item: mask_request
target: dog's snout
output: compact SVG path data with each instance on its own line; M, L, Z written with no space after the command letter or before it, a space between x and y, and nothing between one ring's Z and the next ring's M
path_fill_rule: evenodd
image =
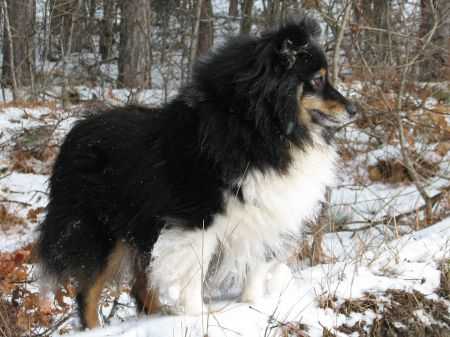
M347 103L345 107L348 113L351 117L355 116L357 112L357 108L356 105L350 102L348 103Z

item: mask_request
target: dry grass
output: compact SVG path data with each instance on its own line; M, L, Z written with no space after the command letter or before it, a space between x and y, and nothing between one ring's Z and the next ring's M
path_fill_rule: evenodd
M58 102L55 100L40 101L36 100L15 100L17 101L12 101L0 103L0 109L9 108L20 108L25 109L44 108L48 108L53 110L56 109Z
M355 324L351 325L344 324L336 328L337 331L347 334L351 334L362 337L450 337L450 318L449 309L446 303L441 300L431 300L421 293L416 291L408 292L401 290L393 290L391 289L382 294L383 301L372 294L356 300L347 300L338 308L338 312L349 316L353 313L362 313L368 310L375 312L378 316L371 324L364 320L359 320Z
M363 298L359 299L350 300L350 299L345 300L343 304L339 306L337 312L344 315L348 316L354 313L363 313L368 310L371 310L375 312L379 312L379 304L375 295L367 293Z
M18 337L23 336L24 332L17 324L17 313L18 309L11 303L4 300L0 298L0 337Z
M26 221L22 218L16 215L12 212L4 205L0 205L0 229L4 231L8 230L18 225L23 225Z
M441 274L440 279L440 286L438 290L438 295L447 300L450 300L450 259L445 259L445 260L441 262L440 267Z
M281 326L281 331L280 336L283 337L309 337L308 330L307 326L301 323L297 322L291 322Z

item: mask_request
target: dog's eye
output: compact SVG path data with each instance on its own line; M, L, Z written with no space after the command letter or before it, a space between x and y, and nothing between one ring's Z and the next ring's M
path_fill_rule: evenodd
M325 84L325 78L322 74L318 73L310 80L311 85L315 91L321 91L323 88Z

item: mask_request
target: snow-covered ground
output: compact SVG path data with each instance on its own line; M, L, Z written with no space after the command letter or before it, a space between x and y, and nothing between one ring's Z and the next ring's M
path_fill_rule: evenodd
M347 231L324 234L324 250L329 262L312 267L297 261L290 261L290 268L281 262L266 278L266 295L255 303L249 304L226 301L213 302L203 316L194 317L161 315L136 318L134 306L126 292L122 293L118 300L121 305L108 326L91 331L76 333L77 319L73 316L52 334L57 337L62 331L70 331L75 336L210 336L303 336L300 331L305 328L309 336L322 336L325 328L339 336L352 335L334 329L344 324L351 325L363 319L369 325L381 314L372 310L343 314L337 310L346 300L364 297L368 293L373 294L381 302L386 299L387 289L398 289L410 292L416 290L432 300L443 300L436 293L441 281L440 263L450 258L450 217L438 223L419 231L412 231L413 225L398 224L370 226L367 230L357 231L359 225L345 227ZM26 136L20 143L35 142L26 131L46 128L50 130L46 145L56 153L57 145L79 115L76 106L70 113L53 106L29 107L13 107L5 104L0 111L0 207L21 220L21 226L0 224L0 253L12 252L34 241L36 237L36 228L44 213L43 209L47 201L47 183L52 155L41 161L27 158L21 159L33 167L30 173L25 166L11 166L12 154L18 141L18 133ZM389 185L381 183L366 185L354 183L352 175L362 167L366 167L375 158L398 157L398 149L386 147L355 158L350 162L343 163L339 183L332 191L330 210L347 221L373 220L408 211L423 205L420 196L412 184ZM106 98L112 104L125 103L130 95L126 91L100 92L96 89L79 88L82 99L90 99L94 96ZM140 92L140 99L151 105L158 103L163 94L157 91ZM431 196L440 192L440 188L446 185L447 181L438 177L430 180L427 190ZM351 134L344 135L356 142L367 143L366 135L356 129L351 129ZM111 302L102 306L102 313L107 316L111 308ZM301 323L301 329L295 335L289 329L294 325ZM421 320L434 320L425 313L417 313ZM67 299L70 306L74 310L73 299ZM227 289L220 289L219 294L227 293ZM37 289L33 284L29 289Z
M291 322L300 322L308 328L310 337L322 336L324 326L333 331L334 327L364 319L369 323L378 316L372 310L347 316L336 312L330 308L320 308L320 299L324 297L335 298L337 307L346 299L354 299L362 297L366 292L381 296L387 289L398 289L406 291L417 290L431 299L437 299L435 291L440 285L439 261L450 256L450 218L428 228L380 245L377 249L368 250L358 258L351 260L347 259L331 264L323 264L291 272L287 266L280 265L275 271L267 276L267 295L255 303L249 304L230 302L215 303L207 314L198 317L176 316L154 316L129 320L124 323L115 323L110 326L72 335L81 337L126 336L207 336L211 337L234 336L277 336L285 324ZM346 336L339 332L337 336Z

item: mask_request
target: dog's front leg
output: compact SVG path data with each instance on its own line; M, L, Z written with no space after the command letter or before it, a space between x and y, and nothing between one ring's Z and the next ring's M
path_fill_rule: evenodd
M268 262L261 262L253 266L249 266L246 277L241 299L244 302L254 303L266 296L277 296L286 290L293 278L290 268L287 265L276 260L272 260Z
M198 315L207 312L208 308L203 299L204 297L204 274L200 271L192 276L187 281L188 283L183 288L180 295L179 302L179 309L183 313L187 315Z
M204 295L206 283L206 278L211 260L215 252L218 243L214 234L207 230L199 232L197 237L190 248L192 253L185 256L190 256L190 260L186 261L189 266L188 272L180 283L185 285L182 289L179 303L184 313L190 315L195 315L202 314L208 311L208 307L204 302Z
M156 244L153 254L153 261L151 265L151 278L162 295L166 298L169 311L179 314L196 315L206 312L208 308L204 303L203 298L205 279L211 259L217 246L217 239L214 233L211 233L206 230L189 231L174 229L164 231Z
M244 302L253 303L259 299L263 298L266 294L267 288L266 286L268 274L273 265L273 262L264 262L254 263L256 264L247 267L247 271L244 285L243 290L241 296L241 300Z

